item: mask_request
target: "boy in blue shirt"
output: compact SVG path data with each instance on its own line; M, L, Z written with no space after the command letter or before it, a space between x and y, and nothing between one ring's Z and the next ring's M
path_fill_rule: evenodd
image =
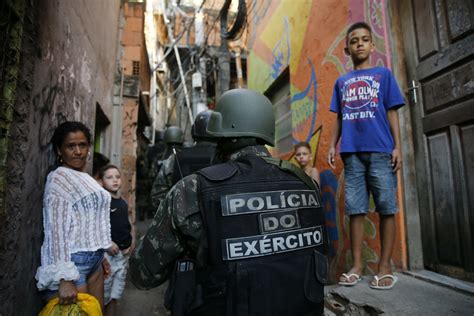
M335 169L335 146L341 138L340 151L345 169L345 210L350 219L351 250L354 262L352 268L340 277L339 284L349 286L355 285L359 281L363 269L362 260L362 248L364 233L364 219L369 207L369 191L373 195L377 211L380 217L381 252L377 273L369 286L375 289L391 289L398 280L392 273L390 262L395 236L395 215L398 211L396 203L396 172L401 168L399 125L397 109L404 105L404 100L391 71L383 67L372 67L369 59L371 54L375 49L370 26L364 22L358 22L349 27L347 32L345 53L349 55L353 62L354 70L339 77L335 83L330 111L337 113L337 120L332 135L327 159L330 166Z

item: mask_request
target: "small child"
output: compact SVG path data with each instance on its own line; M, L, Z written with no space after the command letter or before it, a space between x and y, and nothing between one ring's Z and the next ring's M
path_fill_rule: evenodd
M300 168L304 170L307 175L309 176L319 184L320 182L320 175L318 169L310 164L312 158L311 153L311 149L310 145L306 142L298 142L294 147L295 160L296 160Z
M386 290L393 288L399 279L392 273L390 262L395 238L395 215L398 211L396 200L397 181L396 172L401 168L401 147L397 109L404 105L404 99L390 70L384 67L371 67L370 56L375 50L370 26L364 22L359 22L350 26L346 34L346 54L350 56L354 66L354 70L338 78L335 84L330 109L337 117L330 143L327 160L330 167L335 168L336 145L340 138L340 153L344 164L345 186L345 212L350 218L350 228L351 250L354 262L352 268L340 277L339 284L351 287L360 281L363 269L362 258L362 249L364 234L364 220L369 208L369 192L372 193L380 220L381 252L377 274L370 283L370 288Z
M105 255L110 264L110 276L104 280L104 292L105 316L114 315L117 300L121 298L124 289L126 276L128 268L128 259L134 247L134 230L129 216L127 202L120 197L119 192L121 185L121 174L118 167L110 164L99 170L99 179L102 185L111 195L110 214L112 241L112 246L107 251Z

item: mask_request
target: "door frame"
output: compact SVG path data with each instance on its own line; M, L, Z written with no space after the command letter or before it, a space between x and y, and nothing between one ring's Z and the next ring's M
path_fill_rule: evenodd
M392 71L397 79L399 85L404 94L406 102L405 106L398 110L399 117L402 157L403 164L401 171L398 175L398 180L401 184L401 192L399 194L399 203L404 203L404 217L405 229L400 229L401 233L405 233L406 239L406 255L407 269L412 270L420 270L424 269L424 252L422 240L421 218L420 211L420 201L418 193L417 171L420 172L420 163L416 158L417 144L422 144L416 137L421 134L416 130L421 129L421 122L416 122L416 113L414 113L415 107L409 94L408 85L409 80L414 79L414 74L410 73L410 69L415 69L415 65L410 64L410 60L405 57L406 48L412 51L416 52L416 44L413 36L414 28L413 24L409 25L410 33L401 28L402 19L401 13L403 9L407 9L411 10L411 1L387 1L389 20L388 27L390 28L388 41L392 52L392 61L393 67Z
M472 273L465 270L466 264L472 268L473 264L473 259L464 263L463 273L439 262L437 245L434 239L434 217L428 212L419 210L433 210L432 204L434 200L431 189L425 194L424 189L432 188L432 181L435 181L430 174L428 140L424 137L427 121L422 114L423 96L421 91L415 92L418 102L413 102L412 95L408 94L407 86L414 80L415 84L419 85L418 71L420 67L412 56L418 52L417 48L413 1L409 0L390 2L391 21L390 26L397 30L390 32L394 38L390 38L391 43L398 48L399 57L394 59L395 69L405 65L404 74L395 73L404 79L402 88L406 93L406 97L409 104L404 110L408 110L409 116L400 120L401 132L407 134L407 138L402 135L402 149L404 153L404 168L403 172L405 188L404 200L406 204L406 215L408 258L410 269L422 269L426 268L456 277L457 273L464 276ZM449 147L454 156L460 156L461 144L455 143ZM452 172L458 174L458 179L463 177L462 166L453 167ZM469 248L469 243L460 244L463 253ZM461 184L457 191L462 191L464 197L466 188ZM450 127L450 133L455 134L459 133L458 129ZM447 58L443 58L444 62L437 68L446 66ZM414 159L409 162L405 159L410 158L410 152ZM426 73L427 67L421 68ZM463 204L456 200L456 205ZM411 147L408 152L404 148ZM411 145L406 144L411 141ZM416 226L412 220L418 224ZM417 245L412 245L413 241Z

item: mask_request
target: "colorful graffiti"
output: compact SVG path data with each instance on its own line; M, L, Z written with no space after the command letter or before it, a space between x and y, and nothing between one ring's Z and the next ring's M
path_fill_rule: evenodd
M376 50L372 53L371 58L373 64L379 66L385 66L390 68L390 56L391 56L388 43L385 39L387 36L387 31L383 23L385 20L385 13L383 1L363 1L362 11L354 10L353 22L360 21L368 21L372 29L372 36ZM352 63L348 55L341 56L341 52L345 46L345 35L350 24L347 24L339 33L331 44L322 63L330 62L334 64L340 74L342 74L352 70ZM351 2L359 4L361 1L352 0Z
M291 56L290 35L289 31L288 20L286 16L284 19L284 30L283 34L281 38L273 49L272 52L273 56L273 60L271 78L276 79L281 73L289 64L290 56Z
M301 135L302 137L297 138L309 143L313 135L313 132L315 128L317 111L317 84L316 73L312 63L308 58L308 62L311 67L311 76L306 88L301 92L294 94L291 99L292 117L292 125L294 126L294 130L293 134ZM310 120L310 125L305 123Z
M336 170L329 169L325 159L336 114L328 112L334 83L340 75L352 70L351 59L344 54L345 36L348 26L357 21L366 21L371 27L376 50L370 58L373 65L391 67L391 55L388 34L386 7L384 0L319 0L295 2L282 0L283 1L262 2L263 11L255 10L255 17L250 16L250 34L248 66L248 87L264 93L285 69L289 69L290 76L292 135L294 141L307 141L312 148L314 165L320 170L322 199L328 227L328 232L331 243L332 269L332 280L351 266L349 231L348 217L344 213L344 182L342 161L338 160ZM374 273L380 250L378 239L378 216L371 210L365 221L365 240L363 254L367 266L365 273ZM396 267L403 267L401 239L397 235L392 264ZM284 153L273 150L272 153L292 161L292 153Z

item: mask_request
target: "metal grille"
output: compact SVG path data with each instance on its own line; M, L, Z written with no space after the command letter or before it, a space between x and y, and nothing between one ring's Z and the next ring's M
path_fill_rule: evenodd
M132 75L137 76L141 75L140 74L140 62L138 61L133 61Z

